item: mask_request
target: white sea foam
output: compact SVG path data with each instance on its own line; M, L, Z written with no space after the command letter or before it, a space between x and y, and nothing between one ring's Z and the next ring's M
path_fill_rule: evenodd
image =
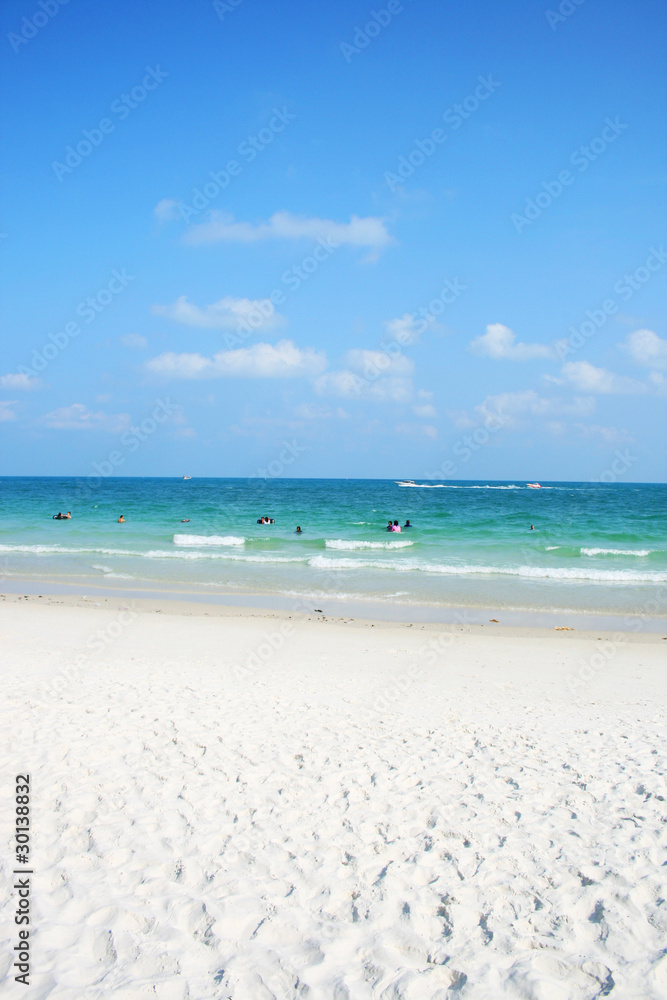
M92 568L101 571L105 573L112 573L112 567L96 564L92 564Z
M328 600L352 600L366 602L383 603L404 597L409 596L409 592L404 590L382 594L371 594L363 592L347 592L329 589L325 590L310 589L308 590L281 590L280 593L284 596L294 597L303 599L323 601ZM416 602L400 601L404 603L411 604Z
M397 483L400 487L409 488L432 489L482 489L505 490L524 490L530 487L512 485L475 485L465 486L450 484L440 484ZM554 489L558 487L539 487L542 489Z
M245 555L217 552L211 552L160 550L150 550L143 553L132 553L136 555L151 559L172 559L199 560L203 559L245 562L268 563L286 563L305 562L304 557L291 557L279 556L271 554Z
M304 557L287 557L270 554L244 555L211 551L182 551L153 549L148 551L143 551L102 548L68 548L57 546L22 546L0 545L0 552L23 552L41 554L61 555L70 554L100 554L112 556L121 556L152 559L179 559L183 560L214 559L232 561L271 563L282 563L305 562ZM104 570L100 565L92 568Z
M6 545L2 544L0 547L0 552L19 552L35 554L95 554L116 555L133 556L141 554L131 550L125 550L91 547L86 548L78 547L68 547L57 545Z
M337 570L368 568L402 572L415 571L440 575L459 576L490 575L512 576L536 579L571 580L584 580L604 582L639 583L656 583L667 582L667 572L637 572L622 570L607 570L549 567L523 566L516 567L498 566L454 565L431 563L415 560L396 561L388 560L368 560L344 558L335 559L324 556L314 556L308 562L309 566L316 569Z
M184 534L175 534L173 537L173 543L178 546L190 546L194 547L209 546L239 546L245 544L245 538L241 536L232 536L234 535L223 536L215 535L207 536Z
M582 548L580 550L582 555L592 556L601 555L608 555L629 556L644 557L650 555L653 550L646 549L634 550L607 549L605 548Z
M2 544L0 547L0 552L23 552L28 553L43 554L67 552L73 552L94 551L96 550L68 549L58 545L8 545Z
M406 539L402 540L372 541L335 539L325 541L325 546L329 549L350 551L355 550L380 549L399 549L412 546L414 543Z

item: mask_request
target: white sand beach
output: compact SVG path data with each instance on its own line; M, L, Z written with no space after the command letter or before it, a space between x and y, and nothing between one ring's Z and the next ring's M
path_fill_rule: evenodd
M2 816L13 817L14 775L29 772L32 784L31 986L13 983L12 950L16 944L13 827L3 822L3 893L0 969L5 995L58 1000L226 1000L421 1000L517 998L564 1000L663 998L667 996L666 751L667 643L658 635L463 626L391 624L153 602L130 604L117 599L7 598L0 602Z

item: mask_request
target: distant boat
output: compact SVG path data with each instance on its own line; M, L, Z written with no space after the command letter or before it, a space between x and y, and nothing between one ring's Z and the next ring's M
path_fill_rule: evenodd
M540 489L541 485L538 483L528 483L527 486L529 488L536 489Z
M189 480L193 477L185 475L183 477L182 475L182 480Z
M396 481L394 482L398 485L405 486L414 486L416 481L412 480L403 480L401 481Z

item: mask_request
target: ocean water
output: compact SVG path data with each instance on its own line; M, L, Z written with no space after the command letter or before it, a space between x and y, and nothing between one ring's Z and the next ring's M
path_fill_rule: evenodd
M408 487L380 480L214 479L120 478L6 478L0 482L0 575L9 580L95 585L118 591L164 590L181 593L275 595L298 603L312 598L413 604L656 615L667 615L667 485L546 483L537 491L520 481L423 483ZM385 531L388 519L411 520L414 527L397 534ZM54 521L52 513L72 511L70 521ZM269 527L255 523L262 514L276 519Z

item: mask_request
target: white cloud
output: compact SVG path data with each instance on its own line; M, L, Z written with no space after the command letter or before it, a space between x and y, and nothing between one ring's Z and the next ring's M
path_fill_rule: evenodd
M610 372L605 369L598 368L586 361L570 362L563 365L561 371L566 381L579 391L600 394L627 394L642 393L647 391L647 386L638 380Z
M646 329L640 329L629 335L624 343L620 345L621 349L630 355L633 361L639 365L655 368L662 368L667 367L667 338L661 338L653 331Z
M516 391L487 396L483 403L475 407L471 416L465 411L455 411L448 414L458 428L468 428L482 425L497 426L498 419L506 429L524 426L524 418L546 418L564 415L584 417L595 411L595 397L573 397L569 399L558 397L541 397L535 390Z
M10 373L0 377L0 388L12 390L26 390L35 389L41 386L41 379L26 374L14 373Z
M351 369L360 373L366 378L371 379L376 378L381 374L410 375L414 369L414 362L401 354L392 357L384 350L350 349L345 356L345 363Z
M437 412L435 408L432 404L414 405L413 410L416 416L423 418L434 418L437 416Z
M283 340L276 344L258 343L246 348L219 352L210 358L194 353L180 353L166 352L148 361L146 365L147 369L154 374L166 377L189 379L229 377L236 378L270 378L313 377L319 375L327 365L326 355L312 348L300 349L291 341Z
M227 296L203 308L203 309L189 302L183 294L171 305L153 305L151 310L154 315L158 315L188 326L215 329L237 329L242 322L255 329L264 329L282 326L286 319L276 311L271 299L258 299L238 298Z
M153 211L154 216L159 222L164 222L179 218L178 203L175 199L164 198L156 205Z
M313 403L302 403L295 408L294 415L297 419L310 421L315 420L327 419L331 418L332 414L331 410L327 407L323 406L319 406Z
M129 414L107 414L102 412L92 413L84 404L76 403L69 406L59 408L45 415L40 422L45 426L51 429L64 430L99 430L109 432L118 432L131 428L131 419Z
M186 241L191 244L226 241L249 243L269 239L322 239L329 242L330 246L345 244L367 247L381 248L393 241L387 230L383 219L375 217L360 218L354 214L348 223L341 223L315 217L311 218L296 216L288 212L277 212L268 221L256 224L234 221L233 217L220 212L212 212L208 222L192 226L186 236Z
M387 351L354 348L348 351L344 358L345 368L322 374L314 383L315 390L318 394L346 398L356 398L382 402L393 402L400 403L409 402L414 395L414 386L410 377L414 368L413 362L401 354L392 357Z
M519 361L525 361L540 358L555 358L555 351L551 346L540 344L534 344L516 343L516 334L501 323L487 325L485 334L478 337L471 341L469 348L472 354L498 359L505 359Z
M421 425L413 423L398 423L394 428L396 433L414 438L419 435L423 435L435 440L438 436L438 432L436 427L432 425Z
M386 322L385 326L389 335L401 345L409 345L417 342L420 334L424 328L424 321L418 320L416 316L407 312L406 314Z
M6 422L15 421L17 418L15 412L10 408L18 402L15 400L11 400L9 401L0 401L0 422Z
M124 346L137 349L144 349L148 346L148 341L146 337L136 334L128 334L121 337L121 341Z
M546 426L549 433L555 436L562 436L565 432L568 426L562 421L547 421Z
M366 378L353 371L347 369L325 373L315 380L314 389L320 395L337 396L343 398L355 398L364 399L380 402L391 402L400 403L409 402L414 392L413 385L410 379L399 376L392 376L382 377L372 380Z
M633 442L634 438L627 430L614 427L604 426L595 424L591 425L585 425L577 422L574 426L579 433L581 437L597 440L601 443L607 446L625 444Z

